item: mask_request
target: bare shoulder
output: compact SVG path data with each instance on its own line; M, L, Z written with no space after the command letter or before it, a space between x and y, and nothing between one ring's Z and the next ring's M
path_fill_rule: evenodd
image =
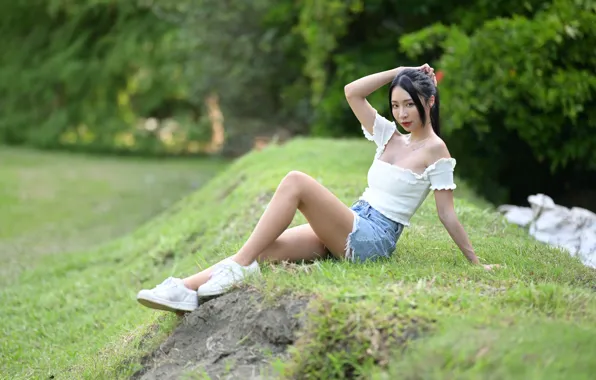
M440 137L434 136L432 140L429 143L426 148L426 161L427 166L433 163L442 158L452 158L446 144Z

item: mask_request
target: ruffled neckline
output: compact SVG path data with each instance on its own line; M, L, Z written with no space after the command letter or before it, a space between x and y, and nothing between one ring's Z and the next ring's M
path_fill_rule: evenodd
M404 168L384 161L379 159L380 158L375 157L375 161L377 161L384 164L397 169L398 170L412 174L416 179L427 179L429 171L435 169L438 164L444 161L451 163L453 169L456 164L456 158L450 158L444 157L439 159L430 165L421 173L417 173L410 169Z

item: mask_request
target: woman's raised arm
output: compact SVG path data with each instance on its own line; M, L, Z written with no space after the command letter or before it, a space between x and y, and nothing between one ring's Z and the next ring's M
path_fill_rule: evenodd
M399 67L394 69L389 70L369 75L356 80L346 85L344 88L345 95L348 102L355 115L360 122L372 136L373 132L373 127L375 116L375 110L366 99L371 93L392 81L402 68Z

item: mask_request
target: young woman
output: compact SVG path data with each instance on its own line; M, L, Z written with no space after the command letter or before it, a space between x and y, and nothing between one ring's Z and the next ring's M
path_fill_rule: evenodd
M392 255L403 229L432 189L434 193L439 218L453 240L471 263L480 265L468 238L454 211L452 190L456 188L453 178L455 162L439 135L439 99L434 71L428 64L418 67L401 67L363 77L345 86L345 94L350 107L361 124L365 137L377 145L376 153L368 173L368 186L356 203L348 207L316 180L301 172L292 171L283 178L269 204L249 238L236 254L199 273L183 279L170 277L152 289L141 290L137 297L139 303L152 308L174 311L191 311L198 307L198 296L212 296L222 294L250 274L259 273L259 261L309 261L330 255L355 262L362 262ZM382 117L369 103L365 97L390 82L389 101L394 123ZM293 228L288 228L298 209L309 223ZM395 122L399 123L407 133L403 134L398 131ZM483 265L484 269L491 270L494 265Z

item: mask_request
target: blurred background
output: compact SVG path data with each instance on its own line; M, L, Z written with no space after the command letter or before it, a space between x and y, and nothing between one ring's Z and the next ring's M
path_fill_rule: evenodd
M546 193L558 204L596 209L596 2L591 0L500 0L392 0L255 0L251 1L207 0L16 0L0 2L0 211L5 235L11 220L36 213L38 203L48 199L83 199L72 210L85 208L102 185L121 199L108 201L100 194L92 207L103 210L121 210L127 199L138 199L145 218L195 188L227 164L228 160L274 141L283 141L298 135L341 138L362 137L360 127L344 99L343 85L365 75L403 65L431 64L439 74L443 136L458 164L457 171L478 193L496 205L504 203L526 205L529 194ZM389 116L386 89L372 95L370 101L382 114ZM125 227L136 223L123 221L120 212L113 217Z

